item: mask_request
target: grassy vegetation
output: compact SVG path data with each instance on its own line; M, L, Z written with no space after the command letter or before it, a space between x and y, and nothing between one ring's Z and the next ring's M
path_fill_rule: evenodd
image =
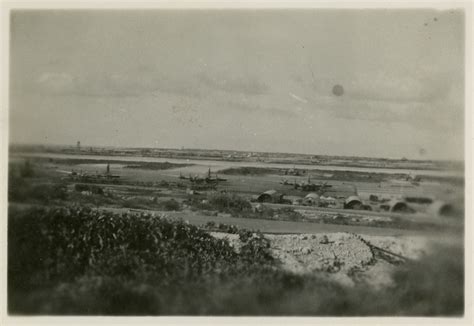
M34 209L22 213L9 211L8 244L8 311L12 314L167 315L298 315L343 316L376 315L461 315L463 311L463 250L451 248L440 248L435 255L401 266L394 274L395 285L380 292L362 284L349 288L321 279L314 275L296 275L279 270L276 263L268 253L268 243L262 235L242 232L243 247L239 253L235 252L227 241L214 238L201 229L182 222L155 218L145 215L119 215L76 207L57 209Z
M31 185L21 181L20 180L13 186L9 187L8 191L9 201L13 201L22 202L26 201L35 202L40 202L46 204L50 203L55 200L67 200L67 194L64 185L60 184L41 184Z
M149 209L169 211L177 211L182 209L181 204L174 199L163 200L165 201L151 200L140 197L124 200L119 203L122 207L136 209Z
M63 200L67 199L66 186L64 183L51 181L42 179L42 174L35 169L33 164L27 160L21 164L10 164L8 176L8 200L20 202L29 201L47 203L56 200Z
M156 219L146 215L118 215L85 208L72 207L59 209L34 209L24 213L10 212L8 235L9 247L8 274L9 296L9 312L14 313L62 313L113 314L172 313L174 309L193 311L193 306L181 305L183 300L192 300L209 285L226 277L232 277L251 269L258 265L271 264L271 258L265 250L268 245L263 239L248 239L240 254L235 253L227 242L215 239L196 227L180 222Z
M400 217L393 216L388 220L372 219L374 220L366 220L359 218L351 216L344 216L344 214L335 214L337 215L329 214L324 214L321 218L317 220L320 223L330 224L349 225L365 226L385 228L393 228L411 230L427 230L438 231L442 230L446 228L446 226L441 224L424 222L420 222Z
M75 184L74 187L75 191L79 191L80 192L84 191L89 192L94 194L103 195L104 193L103 188L95 185L83 184Z

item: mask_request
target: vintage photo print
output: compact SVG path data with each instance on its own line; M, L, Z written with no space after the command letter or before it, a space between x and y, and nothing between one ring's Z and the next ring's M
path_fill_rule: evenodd
M205 6L86 6L5 6L7 36L5 135L5 316L9 322L39 317L191 317L413 317L434 318L461 323L471 319L467 271L472 261L469 234L470 151L469 106L471 5L460 3L378 6L357 3L320 6L312 5Z

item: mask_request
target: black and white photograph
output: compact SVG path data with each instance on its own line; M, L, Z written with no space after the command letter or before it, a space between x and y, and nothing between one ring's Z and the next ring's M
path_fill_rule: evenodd
M84 8L11 6L7 11L6 107L2 109L5 135L5 204L2 208L5 243L6 314L11 318L86 316L327 317L431 317L461 323L468 315L466 257L473 257L465 243L471 203L466 190L473 179L465 176L471 162L469 130L468 81L470 5L445 2L442 7L425 3L416 7L391 6L275 7L124 7Z

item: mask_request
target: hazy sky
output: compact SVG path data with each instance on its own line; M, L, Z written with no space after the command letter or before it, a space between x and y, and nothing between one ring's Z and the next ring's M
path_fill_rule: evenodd
M462 11L409 10L321 10L162 11L19 11L11 15L10 142L22 143L74 144L78 139L85 146L185 147L388 157L463 159L464 140L464 16ZM334 85L341 85L344 92L333 92Z

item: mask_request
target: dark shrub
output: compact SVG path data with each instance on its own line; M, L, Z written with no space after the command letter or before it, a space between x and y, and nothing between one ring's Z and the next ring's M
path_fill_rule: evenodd
M24 178L29 178L34 176L34 170L32 165L29 160L25 160L24 164L20 166L20 176Z
M252 207L250 203L246 200L241 197L234 194L219 193L215 193L210 197L209 202L212 207L220 211L225 212L237 212L250 211Z
M168 211L177 211L181 209L180 203L173 199L169 199L171 200L167 200L162 203L163 208Z
M67 194L66 187L61 184L31 184L21 179L15 179L14 181L9 183L8 196L8 201L19 202L24 202L29 200L38 201L44 203L48 203L52 200L63 200L67 199Z

